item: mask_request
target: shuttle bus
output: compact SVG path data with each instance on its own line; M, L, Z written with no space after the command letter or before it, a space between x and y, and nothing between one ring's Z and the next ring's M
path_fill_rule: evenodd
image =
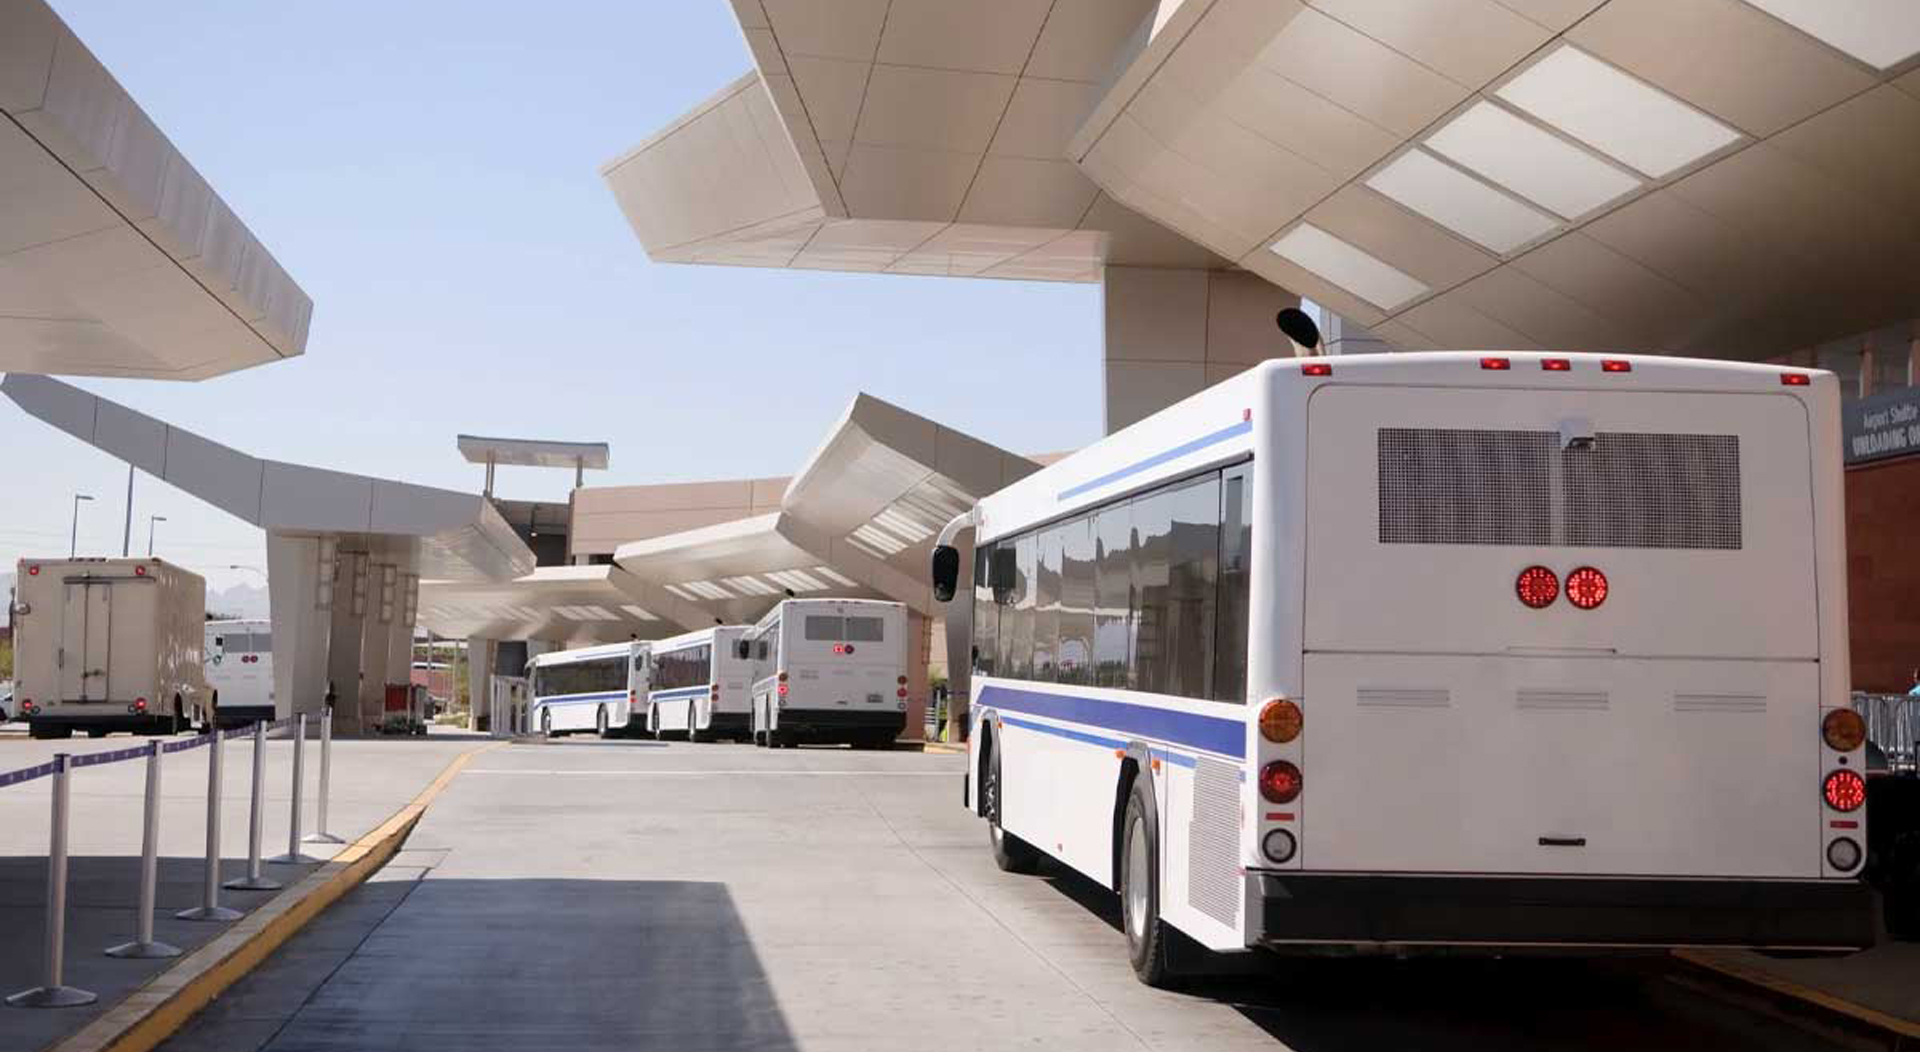
M1704 945L1844 953L1872 942L1870 892L1858 879L1865 839L1862 724L1849 702L1838 382L1826 372L1668 358L1531 353L1414 353L1269 361L1166 409L985 498L944 530L932 560L936 598L972 585L948 617L970 618L973 647L967 804L985 819L998 865L1029 872L1045 854L1118 892L1134 969L1150 984L1217 962L1209 952L1633 949ZM953 540L970 525L976 545L967 581Z
M738 656L737 645L748 626L717 626L654 642L651 646L651 676L647 728L655 737L682 737L691 741L707 741L722 737L745 742L750 732L748 696L749 663Z
M904 731L907 687L906 607L900 603L868 600L790 599L780 603L740 640L744 656L752 660L752 731L756 745L779 747L800 743L844 743L866 748L889 746Z
M525 725L551 738L587 730L606 738L624 734L630 724L630 714L645 691L645 643L629 642L603 645L539 654L529 661L526 674L531 685Z
M206 621L204 631L205 679L214 692L214 702L219 722L228 726L276 718L272 649L270 623L266 618Z

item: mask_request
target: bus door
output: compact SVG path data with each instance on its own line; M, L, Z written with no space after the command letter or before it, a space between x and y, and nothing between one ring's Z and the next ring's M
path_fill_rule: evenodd
M110 688L109 666L111 657L112 581L75 578L67 581L59 664L60 672L60 700L65 701L91 702L108 700Z

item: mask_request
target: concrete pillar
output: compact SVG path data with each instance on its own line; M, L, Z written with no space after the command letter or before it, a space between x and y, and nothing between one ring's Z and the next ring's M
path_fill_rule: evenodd
M1274 325L1279 309L1299 305L1299 297L1249 272L1162 268L1107 267L1102 282L1105 329L1105 422L1109 434L1270 357L1293 355L1292 346Z
M932 644L932 618L910 609L907 614L908 643L907 652L907 697L906 724L902 737L904 741L924 741L926 712L929 701L929 667Z
M482 729L480 721L483 715L490 712L492 674L495 657L494 640L478 637L469 637L466 642L470 703L469 730L478 731Z
M366 578L368 559L366 553L340 552L336 556L329 646L326 667L327 679L336 693L335 731L354 735L367 732L360 711L361 664L366 616Z
M276 719L300 712L318 714L324 704L331 613L318 608L321 544L319 538L285 536L270 532L267 539L270 615L272 627Z
M372 731L380 726L384 718L386 684L392 680L391 642L393 621L398 615L396 604L387 598L398 594L398 568L390 562L375 562L370 559L367 566L365 614L362 623L361 672L358 695L359 716L363 730Z

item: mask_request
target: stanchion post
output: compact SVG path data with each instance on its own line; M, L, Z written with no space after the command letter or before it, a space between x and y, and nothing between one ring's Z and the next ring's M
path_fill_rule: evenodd
M305 842L339 844L344 843L343 839L329 832L330 770L331 741L334 712L330 703L323 711L323 720L320 732L320 770L317 809L317 831L303 838Z
M275 890L282 887L282 883L263 876L262 866L266 740L266 721L256 721L253 726L252 779L250 797L250 810L249 843L246 875L225 882L224 887L235 890Z
M206 853L202 905L179 912L175 918L192 921L232 921L242 916L241 912L219 905L220 821L222 779L222 735L216 723L209 732L209 781L207 803Z
M181 949L155 940L153 924L157 903L157 846L162 744L158 739L149 742L147 762L140 879L135 940L109 948L104 952L111 957L131 959L171 958L180 955Z
M306 713L301 713L295 719L295 730L292 769L291 815L289 835L289 850L284 854L272 857L267 861L277 864L299 864L316 862L320 860L300 852L301 836L302 792L304 780L304 746L306 727Z
M18 992L4 999L8 1006L39 1008L73 1007L94 1003L98 997L92 992L63 985L66 889L67 879L67 828L70 806L70 755L58 752L54 757L46 919L45 924L45 981L43 985Z

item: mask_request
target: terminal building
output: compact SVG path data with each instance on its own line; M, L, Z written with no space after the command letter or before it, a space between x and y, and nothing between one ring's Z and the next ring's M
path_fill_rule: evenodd
M1443 347L1664 353L1820 365L1845 380L1853 674L1860 689L1905 689L1920 658L1920 387L1920 8L1901 0L1451 0L1398 4L1335 0L706 0L732 4L752 66L674 123L611 142L602 175L647 255L658 262L889 273L907 279L1080 281L1102 290L1104 426L1110 432L1294 346L1274 328L1275 311L1298 305L1317 317L1326 355ZM386 681L404 682L412 627L468 641L474 698L540 650L754 620L785 595L866 595L905 603L916 643L911 703L924 706L947 652L924 572L931 539L954 514L1048 460L994 446L995 420L937 421L856 392L809 457L781 477L656 485L587 485L586 471L611 470L611 451L597 443L461 436L458 451L487 473L478 493L457 493L252 458L52 380L12 375L4 390L27 411L267 530L281 706L311 712L331 688L369 722ZM0 293L25 307L0 313L0 368L26 373L196 378L301 353L312 305L39 0L0 6L0 218ZM567 502L527 502L493 493L495 464L539 464L575 474ZM252 478L253 496L212 479Z

